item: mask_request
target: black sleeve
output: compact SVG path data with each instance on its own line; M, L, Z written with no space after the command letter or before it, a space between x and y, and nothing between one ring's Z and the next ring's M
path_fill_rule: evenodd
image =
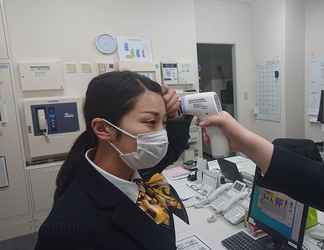
M181 117L173 120L167 121L166 128L168 136L169 144L167 153L165 157L159 162L157 166L149 169L139 171L141 175L144 179L147 179L156 173L160 173L168 166L175 162L183 152L184 150L188 148L188 141L190 137L189 132L191 122L193 117L188 115L185 115Z
M312 160L281 147L274 145L274 150L271 162L268 170L262 181L265 185L270 187L275 190L282 192L297 200L320 210L324 211L324 169L323 162Z

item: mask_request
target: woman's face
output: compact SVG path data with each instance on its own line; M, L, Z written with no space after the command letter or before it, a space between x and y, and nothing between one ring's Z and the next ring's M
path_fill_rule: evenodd
M150 132L158 131L165 127L165 123L167 118L165 103L161 95L157 93L150 91L146 91L138 97L135 105L132 110L125 114L120 121L119 127L135 136L139 134ZM137 147L136 143L136 139L132 138L122 133L118 138L116 145L123 153L128 153L136 151Z

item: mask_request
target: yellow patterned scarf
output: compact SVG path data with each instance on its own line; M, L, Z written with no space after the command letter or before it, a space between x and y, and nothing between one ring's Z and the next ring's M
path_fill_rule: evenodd
M182 209L182 206L180 202L170 194L170 186L162 175L157 173L150 178L149 181L145 182L141 179L135 179L134 182L138 185L139 189L139 196L137 200L137 205L152 219L158 224L162 224L169 225L170 223L169 213L168 210L171 209Z

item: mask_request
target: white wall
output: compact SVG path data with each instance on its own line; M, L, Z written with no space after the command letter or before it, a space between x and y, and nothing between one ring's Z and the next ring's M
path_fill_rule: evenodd
M195 79L197 79L196 34L194 8L193 0L161 1L142 0L136 1L122 0L118 1L106 0L58 0L54 1L50 0L4 0L4 6L8 23L8 38L12 51L12 59L14 63L26 60L33 60L38 61L52 59L60 59L64 61L83 61L94 62L98 60L111 60L113 56L104 56L96 51L94 42L97 34L104 33L110 33L116 36L134 36L152 40L153 58L155 62L170 60L189 62L194 63ZM16 204L8 203L16 211L27 210L29 204L26 199L27 186L23 179L26 173L30 182L29 187L34 194L28 198L33 209L33 222L30 217L27 222L12 217L7 220L1 220L0 239L17 236L22 233L22 228L30 227L24 230L25 234L30 229L32 222L38 226L48 211L52 199L48 197L53 191L56 167L49 172L47 168L33 168L20 172L18 176L11 175L20 186L10 193L1 196L0 218L9 214L4 212L2 203L10 200L7 195L12 193L11 200L16 200ZM57 91L45 93L51 95L79 95L83 94L92 75L88 75L66 78L66 86L64 93ZM20 146L11 144L10 152L15 155L17 160L21 160L22 156L17 154ZM2 228L8 228L9 220L16 223L14 229L3 234ZM18 97L22 99L22 93L17 93ZM10 208L6 206L6 212L10 212ZM44 91L36 94L39 95L44 94ZM17 126L15 133L19 134ZM48 182L48 188L43 187ZM23 170L25 166L19 166Z
M284 71L285 73L284 64L284 56L285 58L284 50L285 45L284 41L285 33L285 6L283 0L257 0L252 6L253 12L252 13L253 18L252 22L253 30L253 47L256 64L263 63L268 60L280 59L281 65L281 70L280 74L281 80L281 122L273 122L257 120L255 124L256 131L267 138L271 140L276 137L280 137L284 135L285 117L283 112L285 104L283 101L284 95ZM255 83L253 89L255 94Z
M236 87L236 96L238 120L249 128L253 128L253 119L252 111L255 100L255 94L253 82L254 70L252 40L251 42L252 32L251 26L252 22L251 15L251 9L249 4L234 0L195 0L196 30L198 43L235 44ZM247 101L244 98L244 92L248 97Z
M286 35L285 40L286 44L285 51L285 70L286 68L285 77L285 104L286 108L285 112L286 118L286 137L294 138L298 138L304 137L305 133L304 118L305 120L304 113L305 101L304 103L305 76L304 72L305 66L305 8L303 0L286 0L286 22L285 20L286 28Z
M324 36L323 32L324 14L324 1L320 0L310 0L306 2L306 47L305 84L305 114L307 111L308 103L309 101L308 94L310 82L310 64L312 56L317 57L324 56ZM307 115L305 115L305 131L306 137L312 139L316 141L324 141L324 134L321 129L319 124L309 123Z
M93 1L83 0L76 0L66 1L62 0L52 1L45 1L31 0L25 1L11 0L6 2L6 10L7 14L14 60L16 61L32 59L57 58L66 61L72 60L81 61L87 61L104 60L111 57L102 55L96 51L94 44L95 36L101 33L110 33L116 36L132 36L150 39L152 43L154 61L167 60L183 60L196 63L196 52L193 1L180 0L176 1L151 1L147 0L135 1L127 1L97 0ZM80 83L77 78L73 83L67 83L67 95L81 88L75 88L75 84L80 84L82 89L86 88L89 78Z
M249 128L254 130L270 140L280 137L304 137L304 67L304 38L305 34L304 21L304 6L302 0L257 0L253 1L217 0L195 0L197 43L222 43L235 44L236 50L236 80L237 112L239 121ZM252 112L255 105L256 88L255 79L255 65L266 61L280 59L281 97L281 122L275 122L256 120ZM243 98L247 93L248 99Z
M256 131L270 140L280 137L304 137L304 75L303 71L305 62L304 51L305 38L304 11L303 1L299 0L257 0L252 4L253 14L253 45L256 64L262 64L267 60L280 60L280 64L281 104L281 121L277 122L256 120L255 125Z

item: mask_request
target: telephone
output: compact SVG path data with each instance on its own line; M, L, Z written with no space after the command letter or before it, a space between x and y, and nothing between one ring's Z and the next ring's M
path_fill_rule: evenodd
M246 188L246 184L237 180L234 183L231 187L231 188L226 191L222 192L217 198L212 201L210 205L214 210L217 213L223 213L230 209L234 204L248 196L248 191L244 189Z
M195 204L194 205L195 208L201 208L207 205L217 198L220 195L224 192L232 187L234 185L231 183L227 183L222 185L221 186L209 194L207 198L202 200Z
M224 212L224 218L232 224L236 225L243 221L244 218L249 208L250 201L249 197L248 197L244 199L240 201L239 201L228 210Z
M40 109L42 108L38 109L37 110L37 114L38 126L39 132L40 132L44 135L46 136L48 132L48 125L45 112L45 109Z
M196 208L200 208L207 207L212 214L207 218L207 222L211 223L215 222L218 214L223 214L224 218L228 221L233 224L238 224L243 220L245 215L248 210L249 206L249 192L247 188L245 183L237 180L233 183L227 183L222 185L208 195L207 198L199 200L198 202L193 205Z
M215 190L222 182L222 176L220 171L208 170L202 170L201 172L202 176L201 177L202 181L200 182L197 180L194 184L188 183L187 184L188 186L200 195L206 198L203 199L209 199L205 197L209 197L211 193L215 192ZM197 175L199 174L199 170L198 169ZM205 203L208 204L209 202Z

